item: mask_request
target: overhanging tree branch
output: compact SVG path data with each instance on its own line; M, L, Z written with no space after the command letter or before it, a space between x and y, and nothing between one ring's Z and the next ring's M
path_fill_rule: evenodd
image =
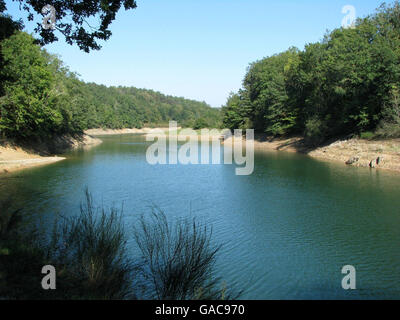
M88 52L91 50L98 50L102 47L98 44L98 40L108 40L112 34L109 28L111 24L115 19L117 13L122 7L126 10L137 8L136 0L103 0L99 1L91 0L85 0L81 1L73 0L13 0L19 2L20 8L28 13L28 20L32 21L35 15L42 17L42 8L49 4L55 8L56 14L56 21L55 30L43 28L42 24L38 23L35 29L35 33L39 35L38 41L43 45L52 43L58 40L55 31L59 31L64 36L67 43L71 45L76 44L83 51ZM85 29L83 25L88 23L87 18L97 18L100 23L96 26L89 26L89 30ZM4 0L0 0L0 12L6 11L6 5ZM72 19L67 21L66 17L70 17Z

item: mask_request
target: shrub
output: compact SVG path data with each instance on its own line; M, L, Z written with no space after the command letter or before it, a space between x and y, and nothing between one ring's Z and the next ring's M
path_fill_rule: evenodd
M86 202L81 204L80 215L55 222L53 231L50 235L39 229L36 223L30 223L23 227L25 221L20 219L20 215L1 214L0 225L0 249L0 280L0 297L11 299L123 299L136 298L133 290L135 267L127 251L125 233L121 220L122 212L114 208L108 210L94 206L90 193L86 190ZM43 290L40 284L43 276L40 271L44 265L53 265L57 273L57 290Z
M44 253L36 244L38 240L38 235L37 230L27 223L21 223L26 221L26 216L23 216L21 210L11 210L11 200L0 202L0 299L38 299L43 297L44 291L40 286L41 276L40 271L44 264Z
M193 129L196 130L204 128L207 128L209 126L206 120L202 118L199 118L195 120L193 125Z
M396 137L400 137L400 89L394 88L392 92L392 96L389 104L385 104L383 112L384 117L379 126L377 133L379 136L384 137L392 138Z
M214 276L213 268L216 260L216 255L220 248L211 244L212 231L206 226L199 223L194 219L184 219L172 224L161 211L155 210L149 219L142 217L140 221L140 226L135 228L135 237L143 257L141 272L142 279L148 284L146 295L152 299L182 300L203 299L219 299L230 298L233 296L217 287L221 280Z
M376 136L375 133L368 131L366 132L362 132L360 135L360 137L361 139L370 140L374 138Z
M213 268L219 247L211 244L212 230L194 220L184 219L172 224L161 211L154 211L148 221L142 217L139 228L135 228L134 235L143 255L141 263L134 263L130 253L127 249L126 231L122 223L122 211L114 208L95 207L90 193L86 189L85 200L81 205L79 215L58 220L54 224L53 231L49 234L39 229L36 223L29 223L26 227L22 227L23 218L19 211L8 213L9 203L0 204L0 282L0 298L13 299L133 299L142 298L165 299L227 299L235 297L223 287L217 287L221 280L214 276ZM43 275L39 272L44 265L53 265L57 271L56 290L43 290L40 285Z
M98 208L94 206L91 194L86 190L86 202L81 204L80 215L72 218L66 218L56 226L52 235L50 245L47 251L48 258L56 268L61 276L63 286L59 291L64 291L65 297L70 298L101 299L120 299L135 298L133 287L135 265L128 254L126 246L126 234L122 222L122 211L111 207L108 211L104 207Z
M323 133L326 131L324 129L325 127L323 123L320 119L316 118L312 118L306 121L305 130L305 139L308 144L313 145L317 145L323 141L325 137Z

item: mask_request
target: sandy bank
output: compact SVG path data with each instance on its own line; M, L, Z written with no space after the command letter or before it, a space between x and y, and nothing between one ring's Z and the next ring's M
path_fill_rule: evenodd
M100 139L95 138L88 135L84 135L78 139L67 136L59 137L53 140L47 145L38 144L30 146L23 146L16 145L8 141L3 141L0 146L0 174L17 171L23 169L57 162L65 159L65 157L61 157L54 155L55 151L61 153L69 149L72 149L80 147L89 147L103 143Z
M210 130L210 133L208 135L204 135L200 134L201 130L187 129L193 131L188 134L184 132L187 128L183 129L180 127L175 128L163 127L159 128L146 128L138 129L134 128L130 129L89 129L85 131L85 134L93 136L111 135L132 134L143 134L149 137L156 137L158 132L154 133L154 130L161 130L171 138L176 136L188 139L196 136L198 141L203 141L208 140L219 139L223 136L221 130Z
M42 165L56 162L66 159L63 157L56 157L58 156L50 157L44 157L37 154L28 152L19 147L7 145L5 146L0 146L0 173L4 173L11 172L22 169L30 167Z
M377 169L385 169L394 170L400 172L400 139L382 140L373 140L373 141L357 139L340 140L326 145L313 148L306 146L302 138L296 137L282 139L278 138L256 137L254 144L255 150L298 152L303 153L318 159L341 162L344 165L350 161L352 166L365 167L371 166ZM79 140L69 137L60 137L52 141L53 152L40 152L25 148L8 144L4 144L0 145L0 173L9 172L29 167L47 164L63 160L63 157L54 156L56 149L58 154L68 149L82 147L89 147L100 144L102 141L94 136L100 135L137 134L151 134L153 128L144 128L140 129L121 129L117 130L105 129L92 129L85 131L85 134ZM207 139L221 138L221 132L214 133L209 136L200 136L200 130L195 130L199 141ZM171 131L170 128L156 128L162 130L170 135L175 135L177 131ZM181 133L180 127L177 135Z
M166 132L170 131L170 128L166 127L162 127L160 128L143 128L139 129L135 128L117 129L100 129L102 128L90 129L86 130L84 134L92 136L109 135L132 134L146 134L150 133L153 129L158 129L162 130Z
M90 147L101 144L102 140L87 134L83 134L80 138L75 138L68 136L66 136L60 137L56 139L55 138L53 151L56 151L57 153L61 153L65 151L70 149L74 149L84 147L84 148L89 147Z
M167 139L176 139L181 142L188 141L199 141L197 142L206 141L210 141L208 142L216 141L218 142L223 140L224 134L224 130L212 129L200 129L196 130L187 128L183 129L178 127L178 130L169 130L165 132ZM158 133L148 132L150 133L146 133L146 137L154 138L153 139L157 137Z
M349 139L336 141L332 143L314 148L306 146L303 139L299 137L285 139L279 139L257 138L254 143L255 150L270 150L281 151L298 152L306 154L312 157L324 160L335 161L341 162L344 165L351 162L349 165L360 167L372 167L378 169L387 169L400 172L400 139L378 140Z
M380 140L373 141L358 139L351 139L349 140L338 141L325 146L323 146L310 151L308 154L313 157L322 159L339 161L343 163L350 162L354 162L350 165L361 167L369 167L371 164L374 168L394 170L400 172L400 139Z

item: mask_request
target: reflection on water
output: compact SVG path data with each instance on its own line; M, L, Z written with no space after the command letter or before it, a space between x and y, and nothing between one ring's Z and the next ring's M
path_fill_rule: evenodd
M12 197L15 207L23 207L25 211L37 213L49 220L56 212L65 215L77 213L87 185L97 201L108 206L124 204L125 220L128 227L135 222L139 215L149 213L152 205L159 207L172 217L191 215L196 216L214 227L214 240L224 245L219 257L217 269L227 283L246 289L243 298L254 299L271 299L400 298L400 174L345 166L338 164L316 161L306 156L281 152L262 152L255 154L255 172L250 176L236 176L233 165L147 165L145 155L147 144L142 136L135 135L103 136L104 143L92 149L75 151L67 154L67 160L46 166L27 170L0 178L0 198ZM355 265L357 272L357 291L344 291L341 287L341 268L348 264Z

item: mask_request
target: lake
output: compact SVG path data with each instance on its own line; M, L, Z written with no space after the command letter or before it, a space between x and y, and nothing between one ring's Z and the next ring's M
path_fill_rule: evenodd
M79 213L79 204L84 198L84 190L87 185L98 204L124 206L124 220L129 230L141 214L150 214L152 206L160 208L171 218L194 216L213 227L213 242L224 245L219 253L216 269L227 285L245 290L241 299L388 299L400 297L400 174L391 172L352 167L337 163L318 161L304 155L281 152L256 152L254 174L247 176L235 176L235 165L149 165L146 161L146 149L150 143L141 135L102 136L103 144L86 150L82 149L69 152L65 161L26 170L0 177L0 198L11 197L15 206L48 219L58 213L66 216ZM341 286L343 275L340 270L346 265L352 265L356 268L357 290L343 290ZM129 244L135 252L133 239Z

